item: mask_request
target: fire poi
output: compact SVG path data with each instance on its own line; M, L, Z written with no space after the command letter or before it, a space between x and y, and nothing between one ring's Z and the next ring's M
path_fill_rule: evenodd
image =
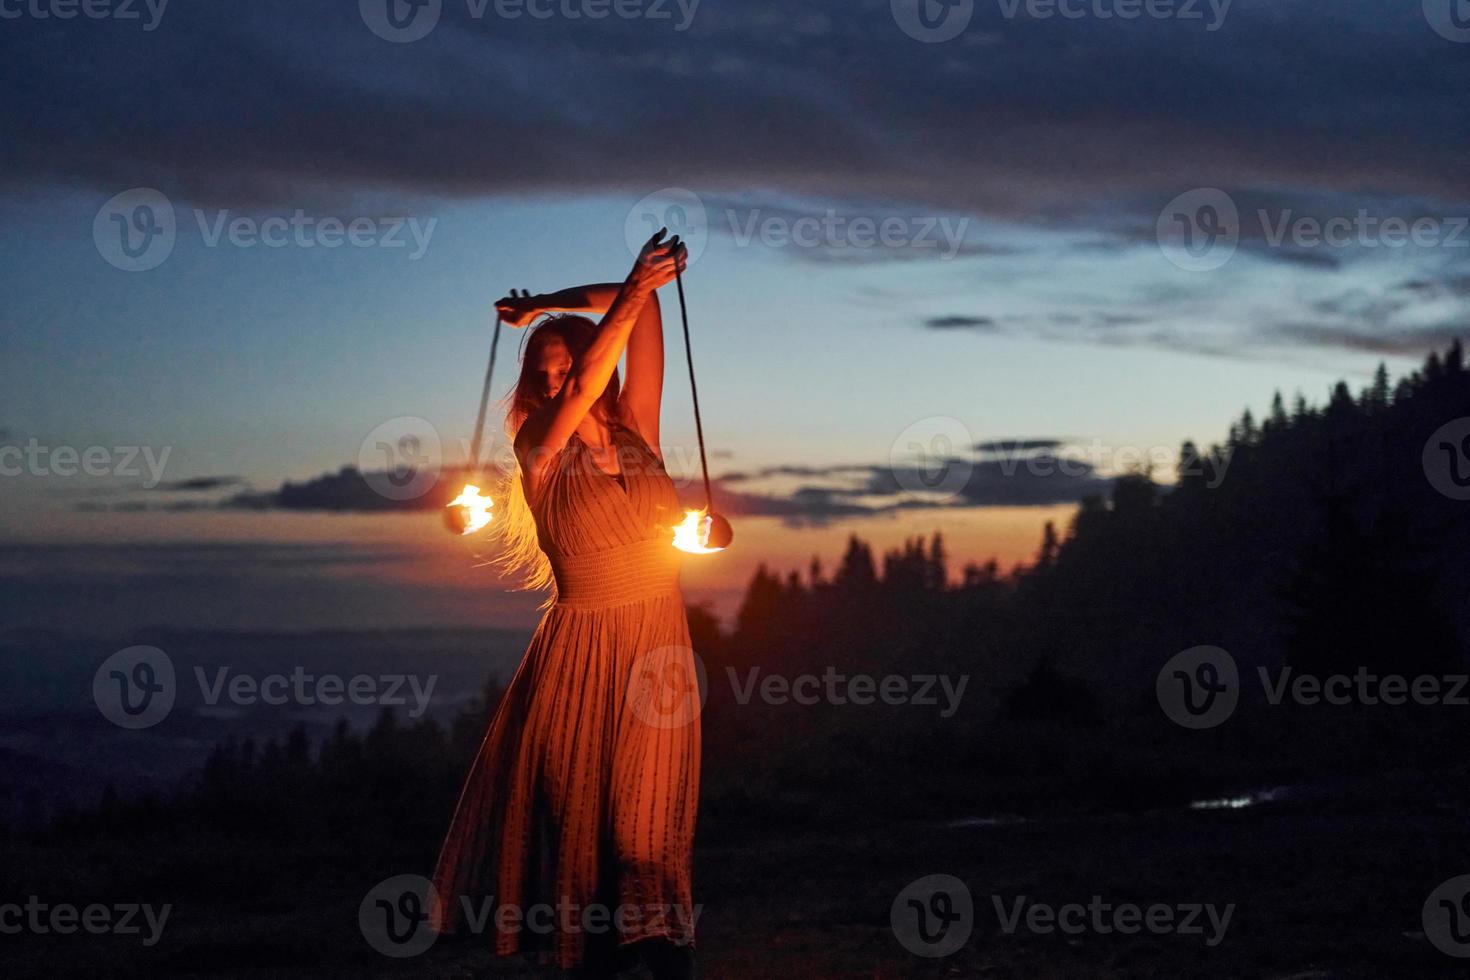
M445 507L442 517L451 532L461 535L472 534L491 524L493 500L482 493L477 482L467 482L460 494ZM469 467L470 481L479 480L481 445L491 383L503 320L497 315L486 374L484 380L477 419L472 440L472 453Z
M676 269L676 280L691 388L697 437L699 445L705 492L705 505L703 509L686 509L684 520L673 528L674 534L673 543L676 548L689 553L698 554L715 553L730 546L733 536L733 530L728 520L712 510L712 495L690 342L689 325L681 272Z

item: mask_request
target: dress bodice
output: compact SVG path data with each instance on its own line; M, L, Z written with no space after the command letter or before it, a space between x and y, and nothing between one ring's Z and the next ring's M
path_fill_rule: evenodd
M603 551L656 538L672 542L672 528L684 517L675 487L664 466L635 430L618 422L609 431L625 482L599 467L579 433L573 433L546 477L533 510L540 546L550 557Z

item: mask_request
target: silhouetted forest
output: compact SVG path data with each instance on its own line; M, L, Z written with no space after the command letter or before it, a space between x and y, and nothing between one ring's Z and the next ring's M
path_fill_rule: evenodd
M951 573L942 538L915 539L879 558L855 535L829 575L816 556L804 572L758 569L729 632L701 607L689 610L692 635L707 674L702 832L737 835L797 822L838 824L877 815L1000 813L1178 804L1196 795L1264 784L1356 778L1398 766L1432 767L1456 751L1465 712L1436 707L1263 707L1246 686L1239 715L1215 731L1186 731L1163 718L1153 692L1157 671L1172 654L1203 643L1224 647L1246 673L1261 666L1350 675L1357 667L1412 676L1464 668L1470 619L1470 505L1440 493L1426 478L1422 456L1428 436L1449 420L1470 415L1470 382L1459 343L1393 386L1384 368L1357 396L1340 382L1322 407L1276 398L1265 420L1242 414L1223 442L1203 450L1186 441L1172 487L1140 471L1116 478L1109 498L1086 498L1063 534L1049 524L1034 561L1003 572L993 561ZM192 787L172 799L104 800L100 809L59 819L55 834L185 826L231 834L312 836L364 843L392 840L429 860L500 689L494 683L447 728L430 720L403 726L390 710L364 735L341 724L331 738L313 747L302 730L283 742L220 744ZM781 703L758 694L762 678L839 675L967 678L957 709L947 718L939 704Z

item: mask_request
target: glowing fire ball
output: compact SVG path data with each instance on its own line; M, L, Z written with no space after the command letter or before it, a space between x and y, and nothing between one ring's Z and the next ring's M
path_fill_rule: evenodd
M687 510L684 520L674 527L674 546L684 552L699 554L718 552L728 547L733 539L733 530L728 520L717 514L707 514L702 510Z
M455 534L466 535L476 532L489 524L492 518L493 499L483 495L478 487L472 484L467 484L459 495L447 505L443 512L444 521L449 530Z

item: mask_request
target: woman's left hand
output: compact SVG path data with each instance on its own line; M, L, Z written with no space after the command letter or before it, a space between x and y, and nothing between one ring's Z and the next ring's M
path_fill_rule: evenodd
M518 296L516 290L512 289L508 295L496 301L495 306L500 319L506 324L515 328L524 327L544 311L537 296L533 296L523 289Z

